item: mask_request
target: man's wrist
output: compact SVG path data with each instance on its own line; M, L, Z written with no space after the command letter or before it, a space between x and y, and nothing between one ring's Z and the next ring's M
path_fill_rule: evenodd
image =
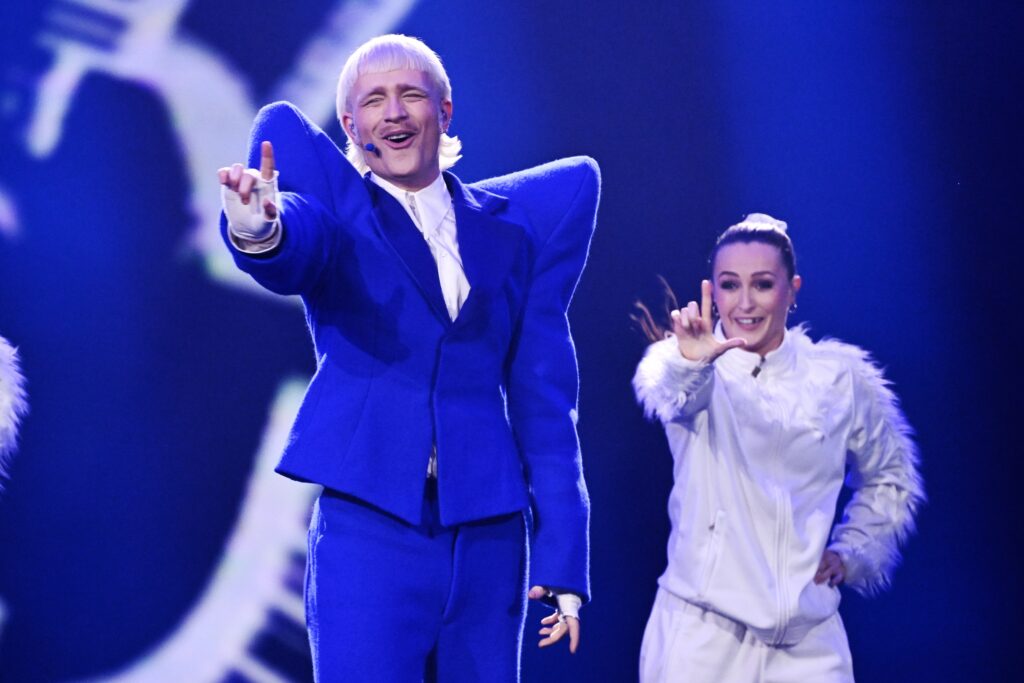
M582 599L577 595L573 593L558 593L552 591L557 603L560 614L564 617L571 617L579 619L579 612L582 605Z
M240 251L250 254L262 254L273 250L280 244L282 235L280 218L276 218L271 224L269 232L265 237L257 239L249 237L242 231L236 230L229 221L228 228L228 235L233 245Z

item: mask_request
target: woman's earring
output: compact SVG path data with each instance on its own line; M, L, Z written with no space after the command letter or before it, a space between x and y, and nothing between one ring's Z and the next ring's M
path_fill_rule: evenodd
M794 299L794 301L790 306L788 310L789 313L792 313L796 311L798 307L796 302Z

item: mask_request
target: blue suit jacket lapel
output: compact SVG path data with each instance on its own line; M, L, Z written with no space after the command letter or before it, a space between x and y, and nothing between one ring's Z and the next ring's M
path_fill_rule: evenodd
M524 237L524 229L497 216L507 204L507 198L462 183L452 174L446 172L444 176L453 200L460 257L470 288L469 296L456 320L460 321L472 316L484 298L480 293L492 289L506 278ZM436 263L425 240L399 202L371 181L365 180L373 201L380 234L392 247L405 268L438 317L446 324L452 324L441 289Z
M445 179L453 198L460 257L471 288L470 294L455 322L463 322L474 315L482 300L486 299L481 293L494 289L504 280L513 264L525 233L521 226L504 220L498 216L507 204L507 198L462 183L453 174L445 173Z
M422 234L409 217L407 212L395 198L369 180L365 180L372 196L379 229L382 236L392 247L405 268L435 313L446 325L450 325L451 321L443 295L438 274L437 265Z

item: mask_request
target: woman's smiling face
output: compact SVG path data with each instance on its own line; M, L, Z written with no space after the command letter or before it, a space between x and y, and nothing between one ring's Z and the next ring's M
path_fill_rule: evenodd
M779 347L784 337L787 314L801 285L800 275L789 278L778 247L758 241L734 242L721 247L716 254L713 266L713 297L727 338L739 337L746 341L745 350L763 355Z

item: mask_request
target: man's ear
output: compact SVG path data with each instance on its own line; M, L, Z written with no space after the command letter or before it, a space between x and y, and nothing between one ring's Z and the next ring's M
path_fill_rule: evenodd
M341 121L344 132L354 141L358 143L358 138L359 138L355 124L354 118L347 112L342 115L342 119Z
M441 111L440 112L440 126L442 132L447 132L448 127L451 123L453 107L451 100L442 100L440 104Z

